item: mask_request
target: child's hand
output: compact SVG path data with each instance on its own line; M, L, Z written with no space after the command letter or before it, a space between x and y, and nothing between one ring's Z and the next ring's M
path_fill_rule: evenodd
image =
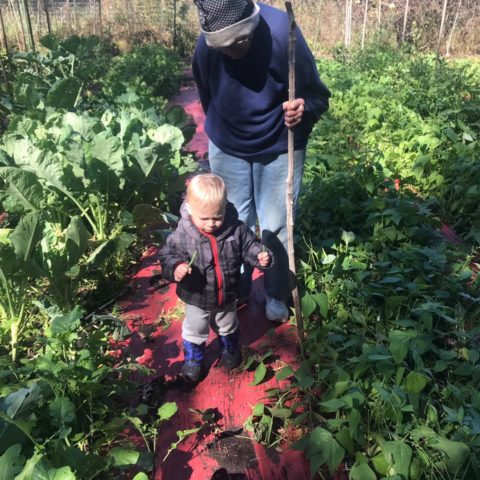
M270 252L265 251L264 252L260 252L257 257L259 264L263 267L267 267L270 265L271 261L271 257L269 253Z
M186 275L191 274L192 270L190 266L186 263L180 263L175 269L174 274L174 278L176 282L180 282L184 279Z

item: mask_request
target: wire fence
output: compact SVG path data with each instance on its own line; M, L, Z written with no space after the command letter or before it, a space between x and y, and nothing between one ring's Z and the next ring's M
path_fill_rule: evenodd
M5 0L0 0L0 7L3 19L2 35L3 47L8 46L15 47L23 50L38 46L39 38L48 33L53 33L61 37L75 34L80 35L94 34L99 36L107 35L130 42L134 42L139 34L159 40L164 40L168 43L173 43L175 24L181 22L184 8L182 4L187 2L174 2L161 0Z
M409 42L423 50L434 50L439 39L444 52L451 47L455 54L480 54L480 1L470 0L426 0L411 2L404 0L357 0L292 0L297 20L315 53L325 52L338 45L360 45L379 37L384 41L400 43ZM61 37L75 34L80 35L93 34L111 37L121 48L127 48L136 43L151 41L160 41L177 49L180 54L189 55L199 31L196 8L192 0L0 0L0 38L3 46L23 50L38 48L40 38L49 32ZM267 0L263 2L284 8L284 2L280 0ZM443 38L438 38L441 22L444 23ZM448 6L442 22L443 7Z

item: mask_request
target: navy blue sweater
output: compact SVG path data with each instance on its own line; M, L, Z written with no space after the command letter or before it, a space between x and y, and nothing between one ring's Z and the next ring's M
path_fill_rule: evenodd
M279 9L260 3L260 20L254 34L250 48L243 58L235 60L207 46L203 34L198 39L193 59L193 72L202 105L206 114L205 131L214 144L227 154L243 158L253 159L258 155L278 154L287 152L287 129L284 123L284 113L281 104L288 99L288 40L289 28L287 14ZM328 109L329 90L320 80L314 58L298 28L296 29L296 88L295 97L305 99L305 111L302 123L295 128L295 149L305 149L309 134L322 113Z

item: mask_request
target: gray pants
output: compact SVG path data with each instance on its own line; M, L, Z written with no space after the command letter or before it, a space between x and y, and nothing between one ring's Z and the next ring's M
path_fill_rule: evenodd
M236 301L225 306L224 308L207 311L190 304L186 304L185 317L182 327L182 338L192 343L199 345L205 342L208 338L210 326L218 335L227 336L237 331L239 324L236 308Z

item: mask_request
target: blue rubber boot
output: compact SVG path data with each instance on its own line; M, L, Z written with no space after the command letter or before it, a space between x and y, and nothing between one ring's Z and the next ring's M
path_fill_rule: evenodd
M198 382L201 376L202 370L202 363L204 358L205 350L205 343L199 345L188 341L183 338L184 364L181 371L183 377L193 382Z
M219 336L222 348L221 353L222 364L228 369L233 369L239 366L241 362L241 351L239 345L239 338L240 334L239 329L231 334L224 336Z

